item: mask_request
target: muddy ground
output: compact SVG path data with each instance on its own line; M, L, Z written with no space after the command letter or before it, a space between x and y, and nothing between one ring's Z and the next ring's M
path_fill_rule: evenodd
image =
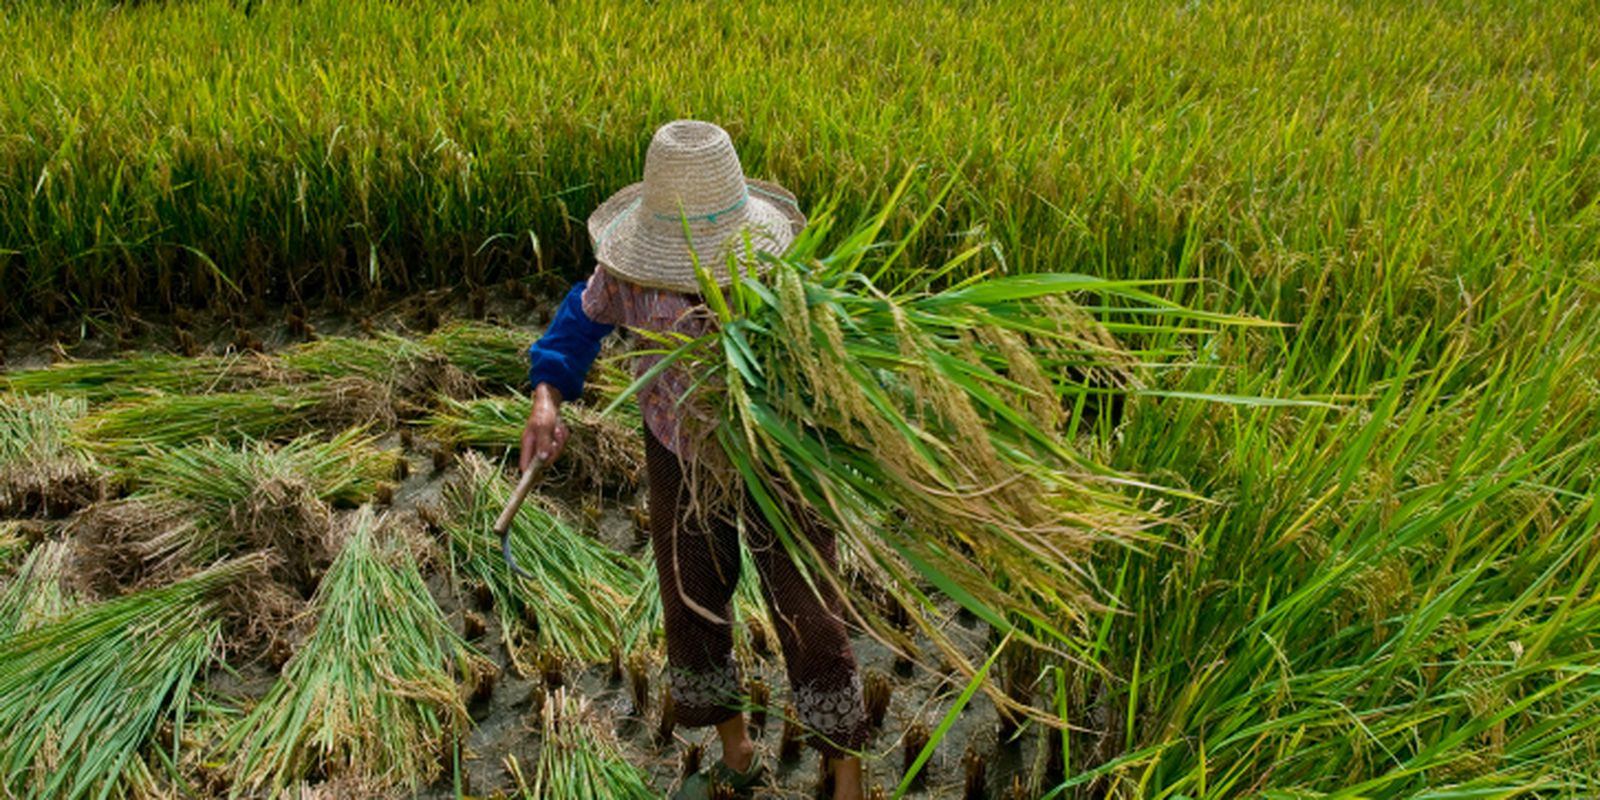
M183 314L78 325L13 328L0 333L0 369L11 370L44 366L62 358L110 358L127 351L221 352L244 347L270 352L317 335L359 335L379 329L420 336L444 320L463 316L527 329L530 341L538 335L565 288L558 281L546 281L542 289L516 288L488 295L439 292L361 308L290 308L248 320L232 313ZM504 761L514 755L529 774L538 755L537 706L545 686L542 677L517 675L503 648L496 614L482 614L488 629L473 641L502 668L493 693L470 707L475 726L465 743L463 795L485 797L514 790ZM876 640L857 631L852 638L861 669L889 675L894 689L884 724L872 733L865 762L870 784L891 794L903 775L905 732L919 724L935 730L965 684L940 664L906 664ZM1012 783L1039 768L1041 732L1028 729L1002 743L999 719L991 702L980 692L960 715L923 770L924 776L909 797L966 797L969 753L981 754L986 767L981 797L1012 797ZM659 662L651 678L650 709L636 714L626 681L616 680L610 665L592 665L567 676L614 731L629 758L651 773L654 788L668 795L680 780L684 752L699 744L706 765L719 756L714 731L677 729L668 743L658 739ZM779 758L782 708L789 696L780 655L752 657L747 669L772 688L772 713L756 741L775 783L762 798L818 797L820 758L810 749L787 761ZM386 446L403 450L413 469L394 495L393 508L400 513L437 501L441 488L456 475L454 466L435 469L436 444L418 436L404 447L399 436L390 436ZM647 545L635 522L643 491L604 498L598 518L587 523L593 534L637 556ZM973 659L981 662L989 636L987 625L951 606L940 621ZM257 660L232 677L214 675L214 684L228 694L263 695L274 675ZM428 579L435 596L460 630L469 600L441 574ZM448 777L417 795L429 799L457 796ZM557 498L575 509L594 499L568 496Z

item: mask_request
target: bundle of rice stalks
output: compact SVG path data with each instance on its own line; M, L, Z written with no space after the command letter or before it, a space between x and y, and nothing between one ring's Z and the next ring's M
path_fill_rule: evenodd
M541 652L553 652L569 662L594 663L607 659L619 646L630 600L637 594L641 578L634 561L579 533L531 501L521 509L511 528L510 546L519 566L535 577L529 580L515 575L503 559L492 525L514 487L492 464L470 452L461 459L464 478L446 489L451 521L447 526L453 566L489 588L511 658L520 674L533 674L536 666L529 644Z
M648 775L634 765L608 730L610 724L596 717L586 700L562 689L554 692L542 709L540 729L541 747L533 781L529 783L515 757L508 758L506 765L516 784L518 798L525 800L567 800L571 798L593 798L597 800L644 800L661 796L651 788Z
M120 403L76 421L73 436L91 450L111 457L125 458L154 450L168 449L207 439L237 442L251 439L280 440L327 428L344 429L363 426L384 431L396 422L389 389L366 378L352 377L236 392L204 395L164 394L141 400Z
M28 540L22 534L20 522L12 521L0 521L0 572L8 569L16 557L27 551Z
M372 438L352 429L325 443L307 435L281 445L248 440L236 446L214 440L130 458L123 472L138 491L116 510L81 521L80 529L95 521L121 521L120 530L108 532L155 572L162 573L252 550L271 550L280 557L274 572L282 582L307 594L331 558L331 516L327 503L358 504L372 499L394 473L397 455L377 449ZM135 505L147 512L144 524L127 524ZM85 536L103 542L106 536Z
M1140 539L1148 519L1115 492L1122 479L1076 452L1070 432L1078 399L1128 384L1139 355L1119 348L1112 332L1140 328L1139 314L1205 318L1152 295L1136 284L1068 274L1040 274L967 281L941 292L927 290L977 251L895 287L875 285L903 248L871 245L888 212L826 256L817 251L831 224L826 214L760 278L751 271L724 292L703 276L702 289L721 326L705 336L666 347L670 358L704 379L695 399L716 411L715 439L731 468L699 477L749 490L789 551L819 579L836 582L796 530L797 514L816 514L881 569L898 590L930 608L923 586L930 584L1001 630L1012 630L1009 613L1058 638L1096 602L1095 578L1085 555L1096 542L1127 544ZM857 270L866 256L879 250L892 253L871 277ZM1102 298L1095 315L1070 298L1078 294ZM923 627L970 671L971 667L924 619Z
M61 516L99 499L104 490L93 461L84 451L69 442L71 426L87 413L87 400L40 394L36 396L6 396L0 399L0 516Z
M95 506L72 522L73 533L103 568L125 579L147 570L161 575L206 564L220 557L255 550L273 550L282 557L290 574L285 581L305 588L330 558L331 514L327 503L355 504L369 500L388 486L385 479L393 474L396 456L377 449L359 430L350 430L325 443L305 435L282 445L248 440L237 446L214 440L131 457L120 473L135 490L128 498Z
M353 507L369 501L393 478L400 455L377 448L375 438L353 428L322 442L314 435L301 436L284 444L247 440L235 445L213 440L134 457L119 472L124 482L137 490L154 491L194 502L216 519L236 514L236 506L271 479L303 482L317 499Z
M59 618L78 603L74 590L67 580L67 568L70 562L71 546L65 541L47 541L34 548L0 596L0 639L35 628Z
M235 793L253 792L280 795L293 783L313 774L330 779L348 778L372 786L417 788L440 775L442 751L471 724L463 700L462 682L471 686L491 673L494 667L460 638L432 599L403 539L385 534L382 521L364 506L313 600L314 626L271 690L224 740L221 754L237 766Z
M297 373L315 379L359 377L390 387L408 412L416 412L427 406L436 395L454 399L469 397L476 393L476 380L451 363L444 354L426 345L394 334L385 333L369 339L326 337L294 348L282 354L281 361Z
M357 376L384 383L409 363L421 359L430 353L428 348L412 340L389 333L383 333L371 338L325 337L292 347L279 354L280 362L298 374L317 379Z
M128 776L144 771L138 760L159 727L168 724L174 731L172 750L182 742L193 678L212 660L220 633L215 598L239 578L260 567L256 559L244 559L217 566L170 586L76 609L51 623L0 640L0 788L6 796L72 798L115 795ZM175 763L181 754L169 751L160 756Z
M527 331L475 322L459 321L443 326L423 340L423 345L436 352L442 353L449 362L488 387L500 390L514 391L526 388L528 369L527 350L535 337Z
M644 465L640 417L636 405L626 405L607 415L600 414L597 409L581 404L562 404L570 435L562 455L546 472L545 484L558 487L583 489L594 492L632 488L638 484ZM424 422L433 436L444 441L487 450L493 454L517 451L531 407L531 399L519 395L511 397L489 397L463 402L445 398L437 411Z
M47 368L14 372L0 376L0 391L16 394L52 394L84 398L92 403L133 399L151 394L186 394L241 390L285 378L270 360L255 353L246 352L237 355L197 357L193 358L163 354L142 354L109 360L64 362Z

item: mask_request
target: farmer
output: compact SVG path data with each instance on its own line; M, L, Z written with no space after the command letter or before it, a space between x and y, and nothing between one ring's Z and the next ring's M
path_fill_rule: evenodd
M782 648L795 705L813 743L831 763L837 799L863 797L860 749L867 733L860 680L841 614L841 600L827 581L807 582L746 494L741 503L715 501L712 493L690 489L711 484L684 478L722 457L711 429L717 423L706 410L680 401L697 378L672 365L643 387L637 398L644 418L652 547L661 589L670 685L678 723L690 727L715 726L722 744L722 760L685 782L677 797L707 797L713 780L746 797L765 777L741 708L741 682L732 655L731 602L740 571L740 548L735 516L740 516ZM747 248L780 255L807 223L792 193L774 184L746 178L728 134L715 124L677 120L657 130L646 154L643 179L610 197L587 219L598 266L589 279L571 288L543 337L530 348L533 406L522 437L521 466L526 471L535 457L547 462L559 456L569 433L557 411L562 400L577 397L604 338L616 326L696 336L708 331L713 319L701 301L690 243L701 265L727 286L729 255L748 265ZM805 534L831 568L835 551L832 531L810 524ZM634 360L640 376L661 358L643 354Z

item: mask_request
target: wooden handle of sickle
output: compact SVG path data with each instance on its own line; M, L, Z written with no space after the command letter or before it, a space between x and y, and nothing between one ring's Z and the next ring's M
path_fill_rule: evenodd
M509 528L516 514L537 481L544 465L542 461L536 459L528 470L523 472L519 482L501 513L494 524L494 533L503 535Z

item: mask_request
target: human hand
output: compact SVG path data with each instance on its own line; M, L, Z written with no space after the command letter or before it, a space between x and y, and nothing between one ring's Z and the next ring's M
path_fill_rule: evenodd
M522 435L520 467L521 471L526 472L536 457L544 463L549 464L561 454L568 436L568 426L560 419L559 408L562 401L561 393L548 383L542 383L534 389L532 408Z

